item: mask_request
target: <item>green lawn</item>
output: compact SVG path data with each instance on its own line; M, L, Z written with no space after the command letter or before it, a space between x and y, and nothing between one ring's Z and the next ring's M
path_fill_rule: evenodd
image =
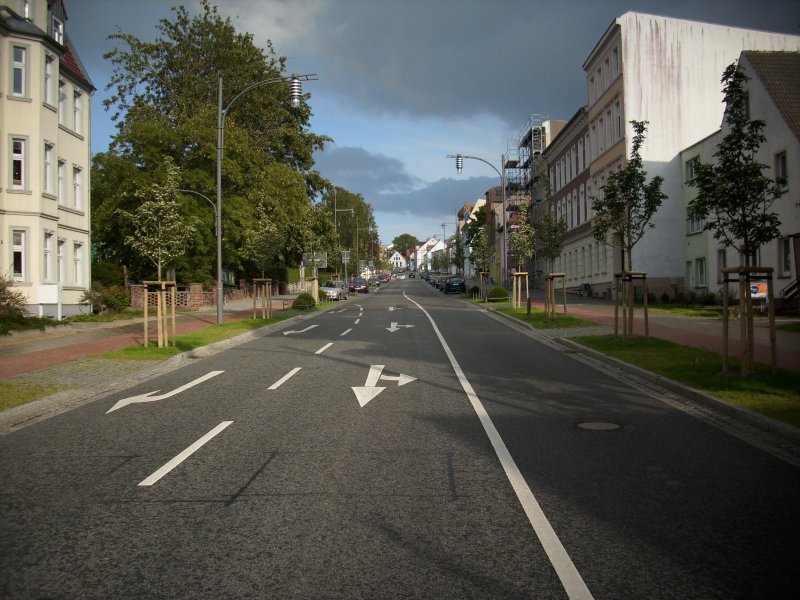
M580 318L558 312L552 317L547 317L544 310L533 307L529 316L527 313L527 308L520 308L516 309L512 308L508 305L501 305L492 308L498 312L512 316L517 319L527 323L533 327L539 329L548 329L577 327L598 326L595 322Z
M732 373L726 374L721 373L721 356L713 352L680 345L661 339L636 336L626 343L611 335L573 337L573 341L623 361L708 393L734 404L754 411L796 427L800 427L800 371L781 369L776 377L771 375L769 365L757 364L754 376L742 377L737 374L738 360L731 359Z
M14 407L52 395L69 388L66 386L34 384L0 381L0 412L7 410Z

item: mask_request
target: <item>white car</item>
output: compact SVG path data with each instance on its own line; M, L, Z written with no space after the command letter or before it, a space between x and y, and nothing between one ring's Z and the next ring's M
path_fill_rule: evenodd
M348 297L348 287L344 281L329 280L320 287L320 293L325 295L328 300L346 300Z

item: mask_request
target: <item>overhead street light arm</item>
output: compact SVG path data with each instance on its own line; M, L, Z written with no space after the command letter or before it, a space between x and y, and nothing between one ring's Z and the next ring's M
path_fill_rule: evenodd
M468 159L477 160L484 163L488 165L503 179L503 175L493 164L486 160L478 157L466 155L456 154L458 155L447 155L446 158L456 158L456 163L457 173L461 174L463 166L463 159Z
M248 86L236 95L228 104L225 108L221 109L221 114L225 116L237 100L251 91L256 88L273 83L290 82L290 94L292 106L298 107L302 93L301 81L319 80L316 74L308 74L298 75L294 75L275 78L259 81Z

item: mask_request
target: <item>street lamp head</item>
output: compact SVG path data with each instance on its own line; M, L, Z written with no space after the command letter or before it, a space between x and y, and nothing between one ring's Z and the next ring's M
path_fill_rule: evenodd
M457 174L461 174L463 169L463 157L461 154L457 154L455 158L456 158L456 164Z
M301 99L302 95L302 84L300 78L296 75L294 75L291 80L290 85L290 91L291 105L296 108L300 106Z

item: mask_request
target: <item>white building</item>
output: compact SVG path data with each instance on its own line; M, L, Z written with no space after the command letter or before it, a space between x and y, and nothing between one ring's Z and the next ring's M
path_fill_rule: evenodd
M723 108L720 79L726 67L737 60L742 50L800 51L800 37L629 12L614 20L584 63L588 95L588 160L590 165L589 196L599 196L608 175L624 166L630 154L632 135L631 120L648 121L646 139L641 152L649 180L658 174L664 178L662 190L668 197L653 219L654 226L633 249L633 270L647 271L650 288L669 288L682 284L684 273L686 215L684 206L681 152L716 131L722 122ZM623 265L621 253L616 250L605 283L595 279L594 284L606 284ZM578 261L589 254L577 248Z
M0 53L6 58L0 62L0 128L6 159L0 162L0 253L4 259L0 268L28 298L28 311L41 315L74 314L82 310L78 300L90 284L90 98L94 88L69 39L63 0L10 0L0 5Z
M759 148L756 159L770 169L763 174L771 178L785 177L784 194L771 206L771 211L777 213L781 224L781 237L761 247L753 259L756 266L773 268L776 297L796 283L800 276L799 256L800 252L800 52L744 51L739 58L739 65L750 78L746 85L750 118L766 122L763 132L766 140ZM710 232L703 231L703 223L687 217L685 269L687 288L697 292L708 291L716 294L721 288L721 268L741 264L736 248L723 248ZM696 194L696 189L688 185L693 176L693 166L697 162L712 163L719 143L727 132L727 126L723 121L722 128L682 153L685 193L685 209Z
M390 256L389 261L391 263L393 270L404 269L406 268L407 264L406 258L398 251L394 251L394 253Z

